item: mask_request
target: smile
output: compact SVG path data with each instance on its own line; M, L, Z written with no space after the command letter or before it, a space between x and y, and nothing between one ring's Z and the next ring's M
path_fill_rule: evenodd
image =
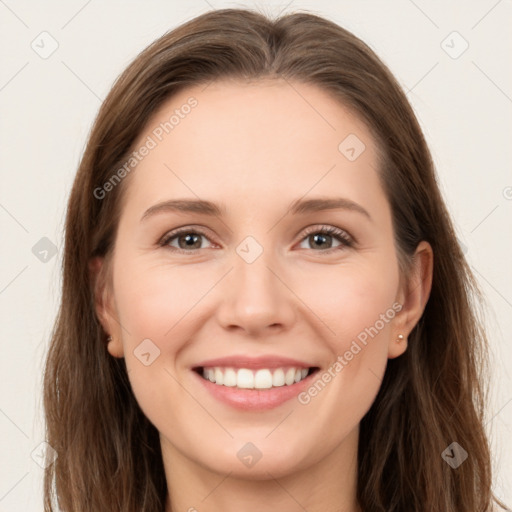
M290 386L306 378L315 368L282 367L274 368L264 368L256 370L245 368L217 367L203 367L195 370L205 379L219 386L234 387L241 389L253 389L262 390L285 386Z
M217 401L232 408L244 411L260 411L274 409L297 397L311 382L315 374L319 371L319 367L311 367L307 368L295 366L283 366L267 368L263 367L253 368L222 366L202 366L193 368L192 373L196 378L200 388Z

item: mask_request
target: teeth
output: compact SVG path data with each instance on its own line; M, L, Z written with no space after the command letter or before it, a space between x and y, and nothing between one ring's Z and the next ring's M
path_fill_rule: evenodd
M241 388L248 389L254 388L254 375L252 371L247 369L239 369L237 375L237 387Z
M273 387L280 387L286 385L291 385L305 379L308 373L309 369L291 367L287 368L265 369L253 370L241 368L237 370L233 368L226 368L216 367L214 368L203 368L203 377L213 383L230 387L237 387L243 389L269 389Z
M285 381L286 385L291 385L294 383L295 379L295 369L293 368L289 368L291 369L288 369L285 375Z
M272 376L272 384L274 387L278 387L286 385L285 384L285 375L283 369L280 368L275 370Z
M235 387L237 384L237 373L231 368L227 368L224 373L224 380L223 385L230 387Z
M266 369L260 369L255 373L254 380L254 388L261 389L267 389L272 387L273 380L270 370Z
M215 382L219 384L223 384L223 374L219 367L214 369L214 374Z

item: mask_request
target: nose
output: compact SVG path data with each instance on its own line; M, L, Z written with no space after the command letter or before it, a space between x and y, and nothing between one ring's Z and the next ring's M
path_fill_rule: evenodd
M284 273L279 271L279 266L269 257L270 251L264 251L254 262L249 263L235 253L234 261L234 267L223 280L222 296L221 303L217 310L217 319L220 325L227 330L240 330L254 336L260 336L270 333L274 334L279 330L288 330L293 324L296 317L296 303L297 299L286 279Z

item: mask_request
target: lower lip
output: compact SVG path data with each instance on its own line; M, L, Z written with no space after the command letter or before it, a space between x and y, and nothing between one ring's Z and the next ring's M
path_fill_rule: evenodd
M260 390L254 389L244 389L216 384L200 376L197 372L193 371L196 377L209 392L218 400L232 407L242 410L268 410L279 406L295 397L305 389L309 385L310 379L318 372L316 371L297 383Z

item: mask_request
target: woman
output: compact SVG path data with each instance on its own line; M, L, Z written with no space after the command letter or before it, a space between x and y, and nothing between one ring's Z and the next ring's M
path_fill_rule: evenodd
M75 180L67 212L62 303L48 356L45 377L46 438L58 455L45 476L45 510L75 511L188 511L273 510L472 512L492 510L491 459L484 428L484 371L487 341L471 302L480 292L461 251L437 184L429 151L411 107L388 69L362 41L333 23L311 14L291 14L274 21L252 11L229 9L206 13L166 34L141 53L117 81L100 109Z

